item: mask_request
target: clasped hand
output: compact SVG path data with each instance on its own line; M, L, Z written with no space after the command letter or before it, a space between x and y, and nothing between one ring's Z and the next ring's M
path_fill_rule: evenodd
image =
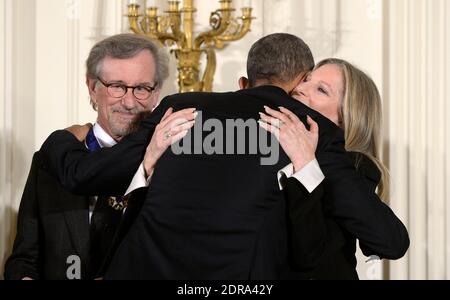
M299 171L310 162L315 159L315 152L317 147L319 134L319 129L317 124L311 117L307 116L307 122L310 127L309 131L300 119L293 113L286 108L280 107L280 111L277 111L265 106L264 108L266 113L260 113L261 120L259 123L262 128L275 135L281 146L290 159L294 167L294 173Z

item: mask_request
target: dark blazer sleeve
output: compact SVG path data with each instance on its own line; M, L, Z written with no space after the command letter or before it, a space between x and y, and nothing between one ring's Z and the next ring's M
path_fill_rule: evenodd
M33 157L32 164L22 196L18 215L17 232L12 253L5 265L5 270L4 277L8 280L20 280L25 277L29 277L35 279L39 279L39 227L38 208L37 193L36 189L39 164L37 152Z
M319 164L325 176L324 189L326 196L326 215L335 219L338 224L360 241L363 245L362 249L366 255L377 255L381 258L396 259L401 258L406 252L409 246L409 238L406 228L389 207L379 199L374 189L369 186L366 178L357 173L352 159L344 149L344 134L339 129L322 152L316 154Z
M46 154L49 165L49 171L56 176L62 185L67 189L73 193L83 195L96 195L105 196L113 194L119 195L124 193L137 169L143 159L147 145L150 141L156 126L159 122L167 108L162 102L161 105L146 119L142 121L140 129L133 133L125 137L116 145L110 148L103 148L93 152L89 152L84 145L77 140L72 134L64 130L54 132L44 143L41 148L42 152Z
M287 203L288 217L288 237L289 251L288 251L291 268L296 271L308 271L314 269L319 263L323 257L343 247L345 243L345 238L341 229L337 223L332 219L324 216L322 205L322 199L324 196L324 188L322 183L310 194L301 183L296 179L291 177L284 180L283 187Z
M360 240L359 247L366 256L376 255L382 258L397 259L405 254L400 255L402 251L406 252L409 247L410 242L408 233L406 228L402 222L398 218L388 205L383 202L379 199L376 199L380 201L379 205L383 206L386 214L385 220L391 220L391 226L398 238L395 243L390 246L398 250L393 249L393 252L399 252L399 257L392 256L388 253L382 253L380 249L372 249L370 245L365 244L364 240ZM380 180L381 175L377 167L370 159L361 155L361 159L357 169L358 174L364 178L367 185L370 190L375 192ZM353 153L352 156L356 162L357 156Z

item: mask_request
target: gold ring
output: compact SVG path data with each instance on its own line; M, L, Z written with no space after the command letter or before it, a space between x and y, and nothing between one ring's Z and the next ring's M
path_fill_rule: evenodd
M170 138L171 136L172 138L172 135L169 131L165 133L164 136L164 140L166 140Z

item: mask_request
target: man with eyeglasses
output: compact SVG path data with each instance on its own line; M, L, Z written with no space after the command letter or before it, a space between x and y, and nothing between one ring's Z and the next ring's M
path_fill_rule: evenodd
M97 278L110 248L128 200L116 195L104 195L89 197L75 195L64 189L55 177L49 174L46 154L42 150L35 153L27 182L22 197L18 218L17 233L12 254L5 265L5 279L92 279ZM97 121L90 129L87 135L84 133L77 137L90 152L114 145L130 132L130 126L140 112L153 110L157 105L161 88L168 75L167 55L149 39L133 34L120 34L101 41L92 48L86 63L87 67L86 83L89 91L91 104L97 112ZM191 113L191 109L174 113L168 110L160 127L161 132L181 130L172 120ZM161 153L178 138L174 136L172 140L156 141L156 136L150 144ZM77 132L77 126L73 126L72 131Z

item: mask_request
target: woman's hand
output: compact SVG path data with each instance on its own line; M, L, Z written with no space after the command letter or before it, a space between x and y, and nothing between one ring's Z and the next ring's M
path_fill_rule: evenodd
M319 129L317 124L311 117L307 116L307 122L311 128L308 131L302 121L294 114L290 111L280 106L280 112L264 106L266 114L260 112L261 120L260 125L262 128L275 135L283 149L290 159L294 167L294 173L299 171L310 162L315 159L315 153L318 143Z
M146 150L144 158L144 166L147 176L151 175L158 159L161 157L168 147L185 137L190 129L194 126L197 115L196 109L192 108L186 109L173 113L173 109L169 108L157 126L150 142Z

